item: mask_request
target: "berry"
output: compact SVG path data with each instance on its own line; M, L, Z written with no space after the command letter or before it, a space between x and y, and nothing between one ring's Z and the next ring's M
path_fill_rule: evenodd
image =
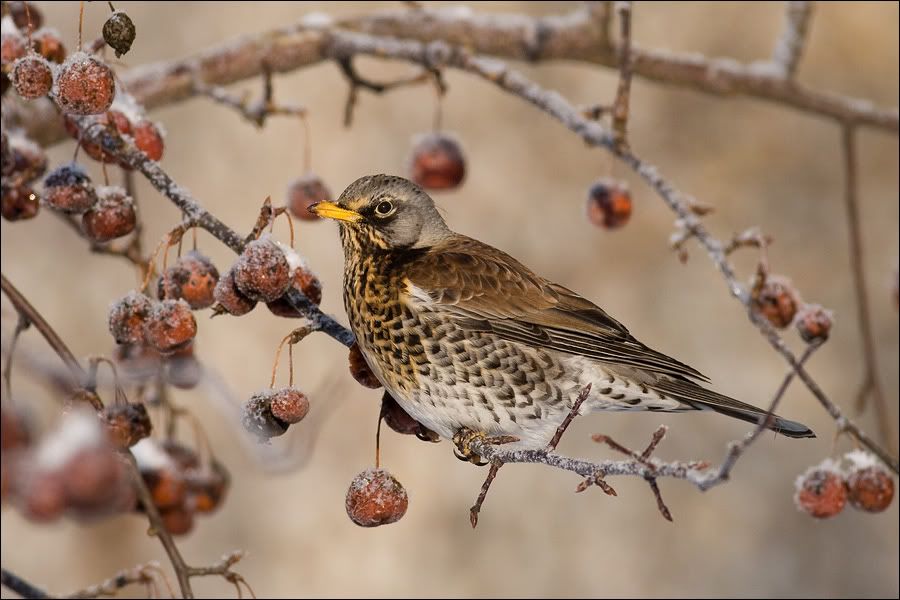
M214 289L214 297L217 303L216 313L226 312L234 316L241 316L251 311L256 306L256 301L246 297L240 291L235 284L234 277L234 265L219 280Z
M292 287L303 293L313 304L320 305L322 294L322 286L318 279L304 264L296 268L294 272ZM303 314L292 306L285 296L273 301L266 304L271 312L277 316L289 318L302 318Z
M181 389L192 389L198 385L202 378L203 374L203 367L195 356L192 343L187 347L174 353L166 358L165 363L165 378L172 385Z
M13 85L20 96L26 99L35 99L47 95L52 88L53 74L49 64L45 59L37 55L29 55L18 60L14 63L11 75Z
M195 310L209 307L215 302L214 290L219 279L219 273L209 259L196 251L191 252L180 257L174 266L168 268L158 282L158 294L160 298L177 299L184 299Z
M256 301L271 302L281 297L285 293L292 283L290 266L283 250L268 237L249 242L234 266L234 281L238 289L245 296Z
M461 146L455 138L443 133L431 133L420 136L414 143L410 160L411 179L423 188L434 190L452 189L460 185L464 178L466 166Z
M39 211L40 203L38 198L31 188L26 185L10 186L4 181L0 186L0 213L4 219L11 221L26 220L35 217Z
M24 448L31 444L31 434L26 420L23 415L12 406L5 403L0 408L0 448L4 452L11 450Z
M136 36L136 30L134 24L130 18L126 13L119 11L114 11L104 24L102 29L102 33L104 41L115 50L115 54L117 58L129 51Z
M53 209L72 214L84 213L94 207L98 200L98 196L89 176L76 162L55 168L44 180L44 202Z
M828 339L832 323L832 313L819 305L805 304L798 312L796 316L796 327L802 339L808 343L816 341L823 342Z
M115 80L111 69L95 57L80 52L73 55L63 64L58 76L56 87L57 101L64 113L79 115L90 115L102 113L109 109L115 96Z
M856 509L874 513L881 512L888 508L892 502L894 495L894 483L889 473L872 455L862 451L852 451L845 456L852 465L850 471L846 478L846 485L848 492L848 498L852 506Z
M14 167L14 158L10 144L9 137L5 130L0 130L0 167L2 167L2 176L10 175Z
M398 433L406 435L415 435L421 439L426 440L436 441L437 437L435 433L430 431L410 416L396 401L390 393L386 391L382 398L381 417L389 428Z
M308 210L309 206L319 202L332 200L331 192L320 178L311 172L291 182L288 187L287 194L286 206L294 217L304 220L316 221L320 218Z
M298 423L306 416L309 410L310 402L306 395L294 388L284 388L275 392L270 401L270 409L273 416L280 421L289 425Z
M43 16L41 12L33 3L17 0L15 1L5 2L3 8L3 15L9 14L17 28L26 33L30 27L36 29L40 28L43 22Z
M809 469L802 475L798 477L795 484L796 488L794 499L797 506L815 518L828 518L836 515L842 511L846 503L847 493L841 473L830 460L826 460L820 465Z
M164 143L162 134L159 128L151 121L147 120L143 120L133 125L133 136L136 147L142 151L148 158L154 161L158 161L162 158L164 147Z
M57 64L62 64L65 60L66 56L66 52L59 35L55 30L45 28L35 32L32 36L32 49L38 54L48 61Z
M356 524L362 527L374 527L389 524L397 521L403 517L408 507L408 496L402 485L385 469L378 468L367 470L357 475L351 483L346 496L345 504L348 516Z
M182 300L164 300L154 306L144 324L144 340L162 354L169 354L187 346L195 337L197 330L197 324L188 304Z
M107 445L84 448L73 455L61 473L68 504L73 508L89 511L109 507L119 495L120 487L129 485L127 472L124 465L119 459L115 451Z
M9 67L17 60L27 55L27 38L18 33L4 33L0 38L0 62L3 66L3 72L7 72Z
M86 126L86 131L97 133L96 128L102 128L105 134L114 139L126 135L132 135L132 126L127 116L120 111L111 108L108 112L86 118L90 121ZM69 115L63 115L63 122L65 129L74 139L79 140L80 145L91 158L100 162L108 163L117 162L116 158L104 150L100 144L83 139L79 127L74 118ZM130 167L123 165L123 168L131 169Z
M166 530L173 535L184 535L188 533L193 529L194 523L194 517L192 512L186 508L182 507L179 507L161 512L161 519Z
M84 233L95 242L106 242L126 235L132 232L136 227L137 219L133 200L122 188L113 186L105 186L97 189L98 200L95 206L83 215L82 222Z
M622 227L629 221L632 211L632 200L626 182L602 178L590 186L587 203L587 218L595 226L610 229Z
M150 298L136 291L133 291L111 305L108 318L109 330L118 344L142 344L144 340L144 329L146 321L153 311L153 304Z
M141 440L149 436L152 430L152 425L145 404L127 403L113 404L105 407L102 413L102 418L106 424L108 437L110 441L116 448L123 449L129 448Z
M261 441L266 441L270 438L283 435L291 424L298 422L304 418L309 409L309 399L301 392L292 388L284 388L280 390L266 390L252 396L244 405L242 411L242 423L245 429L256 436Z
M188 475L188 486L189 490L187 504L190 509L200 513L210 513L217 509L221 504L227 492L230 482L230 478L227 472L221 464L214 461L210 469L195 470Z
M356 381L365 387L376 389L382 387L381 383L375 376L366 362L359 348L358 343L354 342L349 351L349 365L350 373Z
M23 504L22 509L25 517L33 522L44 523L54 521L62 515L66 507L66 495L62 479L56 472L38 471L28 476L19 493Z
M47 167L47 157L42 148L30 140L20 135L14 135L9 138L9 155L4 158L3 175L13 180L3 183L30 183L43 175Z
M796 313L799 300L789 281L785 278L777 276L767 276L761 287L755 289L751 300L753 309L767 318L774 327L782 329L788 326L792 321Z

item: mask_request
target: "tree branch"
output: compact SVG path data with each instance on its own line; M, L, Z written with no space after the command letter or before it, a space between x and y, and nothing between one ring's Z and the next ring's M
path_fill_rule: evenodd
M774 48L772 61L781 76L787 79L793 78L802 55L813 13L813 2L807 1L797 1L791 0L786 3L785 19L784 28Z
M4 568L0 570L0 584L9 589L23 598L30 599L42 599L51 597L47 593L25 580Z

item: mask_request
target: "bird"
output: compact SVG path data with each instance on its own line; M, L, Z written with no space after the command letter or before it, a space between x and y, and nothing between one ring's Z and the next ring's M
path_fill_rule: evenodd
M343 299L350 325L365 361L385 389L411 417L442 438L453 440L462 451L460 435L515 439L514 445L531 450L544 447L572 410L577 395L590 383L590 392L581 405L580 414L607 411L645 411L680 412L707 410L757 424L768 412L703 387L710 380L695 369L638 341L622 323L576 292L540 276L507 253L450 229L430 196L416 184L399 176L379 174L360 178L347 187L336 201L323 201L308 207L314 214L337 222L344 256ZM816 437L807 426L772 414L766 427L791 438Z

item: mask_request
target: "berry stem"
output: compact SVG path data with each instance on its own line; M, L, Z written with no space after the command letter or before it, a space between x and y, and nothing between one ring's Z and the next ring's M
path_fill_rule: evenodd
M80 0L79 15L78 28L77 41L77 45L78 51L82 51L83 29L83 24L85 3L84 0Z

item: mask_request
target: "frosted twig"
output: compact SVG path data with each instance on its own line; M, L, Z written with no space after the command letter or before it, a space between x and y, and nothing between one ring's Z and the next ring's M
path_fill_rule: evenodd
M784 28L776 43L773 53L772 61L781 76L787 79L793 78L803 52L813 12L813 2L807 1L787 1L786 6Z

